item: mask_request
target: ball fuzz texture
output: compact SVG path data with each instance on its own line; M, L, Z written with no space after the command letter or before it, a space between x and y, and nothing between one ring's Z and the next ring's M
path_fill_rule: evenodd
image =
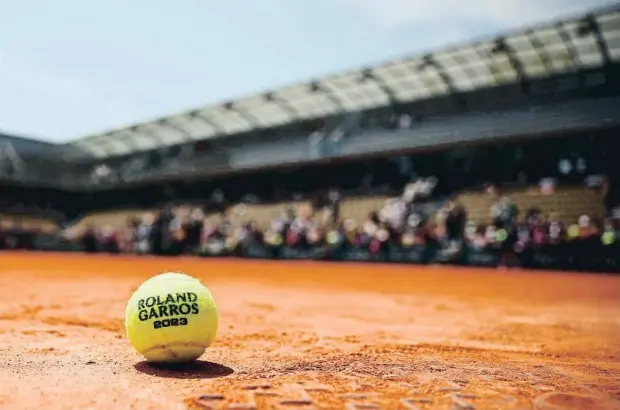
M197 279L182 273L168 272L153 277L144 282L133 294L127 304L125 315L125 323L127 336L133 347L150 362L159 363L179 363L192 361L200 357L215 338L218 325L217 307L208 288Z

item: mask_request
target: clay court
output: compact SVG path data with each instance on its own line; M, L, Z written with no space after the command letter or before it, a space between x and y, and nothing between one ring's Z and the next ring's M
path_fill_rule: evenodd
M520 409L531 408L620 409L620 277L603 275L383 265L234 260L172 259L33 253L0 254L0 409L182 409L239 408L418 409L437 408ZM200 278L211 289L220 309L220 330L216 341L195 366L176 368L155 368L143 362L125 338L123 324L125 304L134 289L147 277L167 270L180 270Z

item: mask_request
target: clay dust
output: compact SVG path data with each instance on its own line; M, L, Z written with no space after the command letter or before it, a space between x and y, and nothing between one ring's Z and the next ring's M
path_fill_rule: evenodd
M513 272L445 267L437 268L411 266L203 259L165 259L144 257L30 253L2 253L0 259L0 409L276 409L598 409L620 409L620 277L573 273ZM220 329L216 342L197 363L190 366L158 368L147 364L130 346L124 334L123 317L126 301L138 285L149 276L174 269L199 277L212 291L220 311Z

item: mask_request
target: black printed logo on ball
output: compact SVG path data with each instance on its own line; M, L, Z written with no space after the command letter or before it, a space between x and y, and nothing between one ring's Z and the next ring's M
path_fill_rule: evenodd
M155 329L173 326L183 326L187 325L189 321L187 316L199 314L199 306L197 302L198 298L196 294L191 292L186 292L182 293L172 293L162 296L153 296L138 300L138 316L140 321L144 321L156 319L152 324Z

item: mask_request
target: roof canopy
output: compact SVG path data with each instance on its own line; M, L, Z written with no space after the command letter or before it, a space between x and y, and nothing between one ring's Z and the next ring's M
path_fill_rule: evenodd
M105 133L86 137L69 144L98 158L121 155L187 142L218 137L349 111L355 111L384 106L393 103L406 103L438 96L505 84L521 82L556 74L599 67L620 60L620 6L585 15L581 17L527 30L520 33L453 47L433 53L400 59L372 67L330 76L320 80L288 86L280 89L221 104L214 105Z

